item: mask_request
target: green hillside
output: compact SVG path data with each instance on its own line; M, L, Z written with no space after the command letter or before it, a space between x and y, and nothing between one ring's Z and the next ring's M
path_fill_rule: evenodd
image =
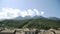
M20 20L15 20L9 19L11 20L6 20L0 21L0 27L4 27L11 28L32 28L45 29L54 28L55 29L60 28L60 20L56 19L58 20L56 20L45 18L37 18L33 19L34 18L30 19Z

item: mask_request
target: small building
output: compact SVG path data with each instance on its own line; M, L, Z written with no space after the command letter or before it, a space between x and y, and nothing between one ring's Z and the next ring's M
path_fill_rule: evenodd
M6 30L1 31L0 34L14 34L15 30L6 29Z

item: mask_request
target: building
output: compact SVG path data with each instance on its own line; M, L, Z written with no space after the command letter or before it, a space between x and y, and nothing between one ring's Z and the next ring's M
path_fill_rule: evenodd
M0 31L0 34L14 34L15 30L5 29L7 30L4 30Z
M56 32L56 30L55 31L51 29L50 30L40 30L40 29L35 29L35 28L23 28L23 29L13 29L13 30L7 29L0 32L0 34L55 34L59 32L59 34L60 34L60 31L58 31ZM55 33L54 33L55 32Z
M23 29L16 29L16 34L54 34L52 31L48 30L42 30L36 29L32 28L34 29L29 28L25 28Z

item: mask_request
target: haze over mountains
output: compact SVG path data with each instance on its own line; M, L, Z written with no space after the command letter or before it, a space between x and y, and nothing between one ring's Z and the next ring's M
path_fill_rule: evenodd
M44 18L54 20L60 20L60 18L54 17L48 17L38 16L30 17L32 16L27 16L23 17L19 16L18 17L11 19L14 20L20 20L31 19L42 18ZM0 22L2 20L6 20L6 19L0 19ZM7 19L7 21L8 20L10 19Z

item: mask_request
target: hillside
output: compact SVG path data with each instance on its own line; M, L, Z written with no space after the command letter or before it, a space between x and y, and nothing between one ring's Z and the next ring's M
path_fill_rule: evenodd
M39 17L34 17L30 19L17 20L15 19L16 20L12 19L8 20L7 19L2 21L0 21L0 27L4 27L5 29L5 27L10 28L32 28L45 29L54 28L55 29L60 28L60 19L58 18L59 19L52 18L54 19L49 18Z

